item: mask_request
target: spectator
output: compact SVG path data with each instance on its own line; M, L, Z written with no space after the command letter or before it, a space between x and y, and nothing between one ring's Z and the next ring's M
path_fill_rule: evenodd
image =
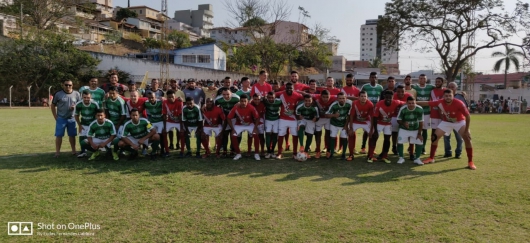
M73 82L69 80L63 81L63 90L58 91L54 96L51 107L52 115L56 121L55 134L55 145L56 147L55 158L59 157L63 137L66 129L68 134L73 156L74 155L77 155L76 148L76 143L75 138L77 134L76 122L74 118L74 109L77 102L81 101L81 97L79 93L73 90Z

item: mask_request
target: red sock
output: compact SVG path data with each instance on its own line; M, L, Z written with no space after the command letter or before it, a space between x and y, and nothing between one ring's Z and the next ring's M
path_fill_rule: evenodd
M473 148L466 148L467 158L468 156L468 162L472 162L473 160Z
M283 144L284 136L278 136L278 154L282 154L283 150Z
M369 144L368 148L369 146L368 153L368 158L372 158L373 157L374 149L375 151L375 146L370 146Z
M354 152L355 145L356 139L356 135L355 132L353 136L349 136L348 139L348 146L350 155L353 156Z
M162 137L163 141L161 142L163 142L165 151L168 153L169 153L168 139L167 136L162 136L163 138Z
M208 137L204 139L202 139L202 144L204 147L206 151L206 154L210 154L209 143L209 139Z
M414 145L410 144L409 143L409 147L408 150L410 154L414 155Z
M185 141L185 137L184 133L181 133L180 136L181 153L184 153L186 143Z
M287 131L285 137L285 146L288 147L289 147L290 143L289 145L289 131Z
M252 136L254 140L255 154L259 154L260 150L260 142L258 134L255 134Z
M437 145L431 145L430 158L433 159L434 159L435 153L436 153Z
M217 136L215 139L216 143L216 154L219 155L222 142L221 136Z
M293 155L295 156L297 155L298 147L298 136L294 136L294 135L292 136L293 140L293 146L294 144L292 151L293 151Z
M230 137L232 138L231 141L233 145L234 149L236 153L236 154L240 154L241 152L239 146L239 144L238 137L233 135Z

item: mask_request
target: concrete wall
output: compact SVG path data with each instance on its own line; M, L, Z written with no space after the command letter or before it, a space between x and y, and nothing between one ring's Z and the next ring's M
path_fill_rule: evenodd
M482 91L481 88L482 83L474 83L474 90L472 98L468 91L468 98L476 101L479 100L489 99L493 99L494 95L497 93L498 97L503 96L506 100L509 96L512 99L519 99L522 97L528 101L530 101L530 86L525 83L522 87L515 89L512 87L508 87L508 89L500 89L489 91L486 90ZM494 84L486 84L490 86L495 86L495 82ZM499 85L503 85L505 83L496 83Z
M91 55L101 61L97 68L100 70L108 70L111 68L116 67L131 74L131 79L137 82L141 82L147 70L149 78L159 78L160 74L160 66L159 62L141 59L124 57L93 52L87 52ZM229 76L234 80L239 80L243 77L248 77L252 80L258 80L258 75L250 75L238 73L194 67L173 64L169 64L169 72L171 78L180 79L186 79L190 78L201 79L206 79L221 80L228 76ZM125 82L125 80L121 80L121 82Z

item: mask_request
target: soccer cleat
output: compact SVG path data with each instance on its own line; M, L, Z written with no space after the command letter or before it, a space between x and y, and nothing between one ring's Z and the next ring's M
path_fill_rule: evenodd
M418 158L414 160L414 163L418 165L424 165L424 162L420 161L422 160Z
M359 155L360 154L359 151L355 150L354 151L354 155Z
M81 158L89 156L86 154L88 153L82 152L84 153L80 153L78 156L77 154L77 158Z
M277 156L276 154L276 159L282 159L282 154L278 154Z
M476 170L476 167L473 162L468 162L468 167L466 167L472 170Z
M321 157L321 151L320 153L319 151L315 153L315 158L318 159Z
M170 150L174 150L174 145L172 143L169 147Z
M406 160L402 157L401 156L397 162L397 164L403 164L405 161Z
M100 152L98 151L97 151L93 153L92 154L88 159L89 161L94 160L98 155L99 157Z
M271 155L270 153L266 153L264 157L267 159L268 159L272 156Z
M354 159L355 158L351 155L349 156L348 156L346 160L349 161L353 161Z
M202 158L203 157L199 154L201 153L196 153L196 156L194 157L198 158Z
M428 158L424 160L423 159L423 164L426 164L433 163L436 161L432 158Z
M374 159L372 158L367 158L367 162L369 163L373 163L374 161Z
M444 158L448 158L453 156L450 154L446 154L442 157Z
M204 159L209 157L209 154L203 154L202 157Z
M388 158L384 157L383 159L382 157L383 162L387 163L388 164L392 163L391 162Z
M232 159L234 160L238 160L243 157L242 156L241 154L240 154L236 154L234 158Z
M461 157L461 155L459 154L457 155L455 155L456 160L457 159L460 159Z
M367 152L365 148L362 148L360 152L360 154L366 154Z
M118 153L113 151L112 153L113 159L113 160L118 161L119 160L119 156Z
M326 152L326 158L329 159L332 157L331 153L330 152Z
M254 157L256 161L260 161L260 155L256 153L255 155L254 153Z

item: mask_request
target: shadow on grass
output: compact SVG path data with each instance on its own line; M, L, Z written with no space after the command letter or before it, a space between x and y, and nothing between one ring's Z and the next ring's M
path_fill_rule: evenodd
M236 177L243 176L254 178L273 176L278 177L275 181L280 183L309 177L311 182L319 182L331 180L338 178L347 178L352 181L341 184L347 186L365 183L378 183L414 179L420 177L452 172L464 169L466 164L464 158L460 160L437 158L437 163L444 162L456 163L452 169L435 170L435 165L416 166L409 159L402 165L395 164L397 157L391 156L392 164L386 164L378 161L372 164L366 163L366 156L358 156L352 161L345 161L335 158L330 160L324 159L311 159L305 162L297 162L290 158L292 154L284 154L287 159L279 160L264 159L257 161L249 157L244 157L240 160L234 162L231 158L217 159L178 158L174 152L172 157L153 161L146 158L138 158L132 161L122 157L119 161L114 161L108 156L101 156L94 161L89 161L85 158L79 159L67 153L62 153L60 158L54 158L51 153L0 157L0 170L17 170L21 173L39 173L57 169L81 172L86 175L116 172L123 174L144 174L148 176L160 176L182 172L188 172L195 175Z

